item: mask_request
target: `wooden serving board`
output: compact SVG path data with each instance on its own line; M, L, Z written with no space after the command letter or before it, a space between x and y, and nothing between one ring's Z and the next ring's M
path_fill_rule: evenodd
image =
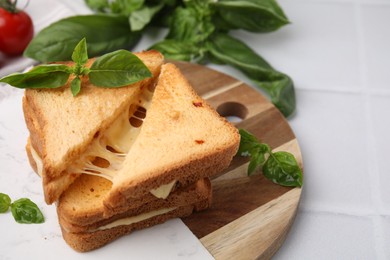
M260 174L248 177L246 173L248 165L248 158L236 156L228 169L212 180L213 192L213 203L211 208L205 211L196 213L182 220L216 259L268 259L276 252L283 242L295 218L301 194L301 189L283 187L273 183L265 178ZM181 62L175 62L199 94L223 116L235 116L243 119L235 126L245 129L255 135L262 141L268 144L275 150L283 150L293 153L302 169L302 159L298 143L295 136L288 123L280 112L264 97L257 90L234 78L206 67L194 64Z

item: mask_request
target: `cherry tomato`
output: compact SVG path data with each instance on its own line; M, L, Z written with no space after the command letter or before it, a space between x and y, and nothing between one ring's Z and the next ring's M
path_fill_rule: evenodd
M22 54L24 50L32 39L34 33L33 24L31 19L29 15L25 12L21 10L15 10L15 12L11 12L5 9L0 8L0 52L10 56L14 56Z

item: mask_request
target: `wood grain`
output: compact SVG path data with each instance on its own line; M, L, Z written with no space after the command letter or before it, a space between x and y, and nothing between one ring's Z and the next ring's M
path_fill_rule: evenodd
M211 208L205 211L195 213L182 220L216 259L269 259L276 252L283 242L294 220L301 195L301 189L283 187L275 184L263 177L261 173L248 177L246 173L248 164L248 158L236 156L227 170L214 177L212 181L213 189L213 203ZM288 123L280 112L257 90L234 78L203 66L181 62L175 62L199 94L223 116L238 116L243 120L235 125L247 130L269 145L275 150L289 151L295 155L299 164L303 168L301 152L295 136Z

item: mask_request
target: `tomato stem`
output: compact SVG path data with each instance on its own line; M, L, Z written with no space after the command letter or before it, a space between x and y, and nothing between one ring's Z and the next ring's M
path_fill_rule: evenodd
M16 3L17 5L17 0L12 1L10 0L0 0L0 8L2 8L6 10L11 13L15 13L17 12Z

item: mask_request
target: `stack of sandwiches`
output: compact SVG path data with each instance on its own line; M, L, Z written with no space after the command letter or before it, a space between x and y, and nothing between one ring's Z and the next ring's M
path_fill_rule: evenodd
M48 204L56 203L59 222L65 241L75 250L84 252L98 248L132 231L161 223L172 218L189 216L194 211L207 209L211 204L212 191L209 178L227 168L236 152L239 144L239 135L237 129L214 111L202 98L198 96L176 66L165 62L162 55L154 50L135 54L142 60L154 76L125 87L108 89L95 87L89 83L87 78L83 80L82 92L78 96L73 97L68 84L58 89L26 89L23 101L23 107L26 123L30 133L26 148L31 166L41 176L45 198Z

